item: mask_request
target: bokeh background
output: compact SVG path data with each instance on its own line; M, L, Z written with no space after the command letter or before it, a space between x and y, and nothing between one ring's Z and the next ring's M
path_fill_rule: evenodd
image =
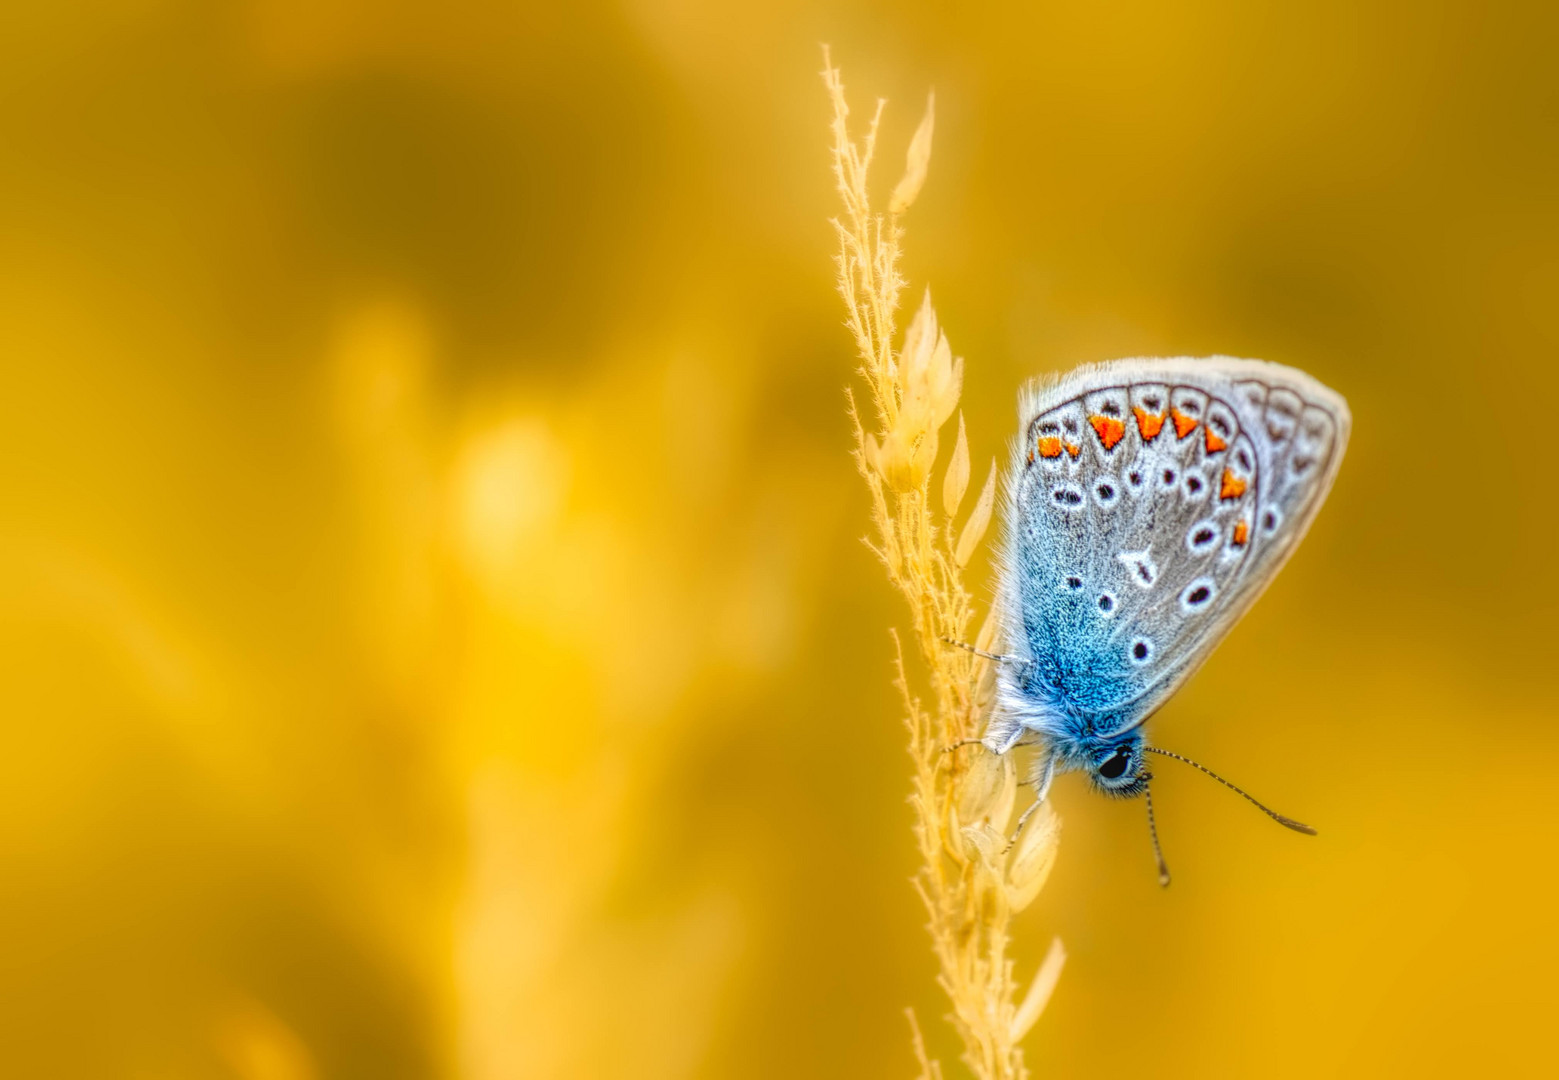
M1051 1007L1027 1042L1038 1076L1436 1076L1550 1070L1559 877L1559 606L1553 428L1559 383L1559 44L1551 4L952 4L279 0L10 1L0 16L0 671L0 1039L7 1076L119 1078L907 1077L906 1005L957 1076L914 893L903 729L888 678L895 600L861 543L868 522L841 406L853 362L833 281L827 109L819 43L831 42L860 117L887 96L881 192L891 186L930 86L939 105L930 181L906 222L911 289L929 284L967 374L965 404L978 475L1008 435L1021 379L1122 355L1233 353L1299 364L1349 396L1357 430L1335 494L1289 569L1155 726L1155 735L1322 830L1316 841L1288 834L1195 773L1161 768L1158 804L1175 886L1156 886L1141 809L1058 784L1064 841L1052 884L1018 924L1021 979L1058 933L1071 957Z

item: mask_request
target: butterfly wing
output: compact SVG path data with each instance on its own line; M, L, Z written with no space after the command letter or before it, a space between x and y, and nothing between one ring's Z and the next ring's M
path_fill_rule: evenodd
M1200 665L1288 559L1316 514L1340 466L1351 423L1344 399L1302 372L1271 363L1225 358L1120 361L1081 368L1058 380L1026 389L1020 402L1020 432L1009 474L1001 583L1008 651L1032 662L1027 681L1037 692L1081 717L1101 735L1139 725Z

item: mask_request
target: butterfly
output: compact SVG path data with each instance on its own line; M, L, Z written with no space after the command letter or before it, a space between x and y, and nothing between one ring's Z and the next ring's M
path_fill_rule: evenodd
M1315 830L1274 812L1195 761L1147 744L1142 726L1200 666L1276 575L1309 528L1338 473L1352 421L1344 398L1303 372L1273 363L1215 357L1125 360L1081 367L1062 377L1029 385L1020 396L1020 427L1006 481L1005 522L997 573L1005 653L999 657L996 705L982 742L993 752L1006 753L1032 733L1042 747L1035 776L1037 808L1056 773L1084 771L1099 791L1116 797L1146 796L1150 831L1162 885L1169 880L1153 819L1148 754L1177 758L1224 782L1282 824L1306 833Z

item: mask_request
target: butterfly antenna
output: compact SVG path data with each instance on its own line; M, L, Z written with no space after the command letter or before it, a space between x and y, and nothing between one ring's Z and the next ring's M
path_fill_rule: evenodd
M1309 835L1317 835L1317 830L1313 827L1289 818L1274 811L1257 800L1244 790L1197 762L1186 757L1160 748L1144 745L1143 749L1156 754L1174 759L1198 769L1240 795L1277 822L1295 831Z
M1014 662L1015 657L997 654L982 650L973 645L944 636L940 639L945 643L968 651L984 658L999 662Z
M1151 794L1151 789L1150 785L1144 788L1150 836L1154 855L1158 865L1159 875L1159 882L1162 887L1167 887L1171 880L1170 874L1163 856L1157 830Z

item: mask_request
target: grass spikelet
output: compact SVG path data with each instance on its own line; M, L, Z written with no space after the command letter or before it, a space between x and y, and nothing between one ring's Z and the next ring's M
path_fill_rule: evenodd
M913 881L925 907L939 982L951 1003L949 1019L963 1042L963 1061L978 1080L1022 1080L1029 1075L1019 1043L1044 1010L1066 957L1057 940L1021 1001L1008 950L1011 920L1036 898L1054 862L1060 822L1049 806L1042 806L1015 843L1010 840L1017 787L1014 763L967 742L980 736L994 681L992 661L944 642L966 640L975 612L960 575L988 531L996 493L995 461L961 530L954 527L971 476L967 434L961 412L951 460L940 479L940 511L931 493L941 429L956 411L965 372L936 316L928 289L895 351L896 316L905 283L899 273L900 218L923 188L929 165L933 125L931 101L908 150L906 170L883 213L872 209L867 184L884 103L880 101L861 140L851 139L843 85L825 50L824 78L833 106L833 166L844 213L836 220L839 284L867 390L866 419L852 389L846 395L856 441L855 460L870 497L875 535L867 541L909 607L911 641L927 670L930 692L927 705L911 689L897 631L897 686L903 698L909 737L915 837L923 862ZM922 1080L941 1080L941 1065L929 1057L912 1014L913 1047ZM995 636L995 613L988 613L977 640L988 650Z

